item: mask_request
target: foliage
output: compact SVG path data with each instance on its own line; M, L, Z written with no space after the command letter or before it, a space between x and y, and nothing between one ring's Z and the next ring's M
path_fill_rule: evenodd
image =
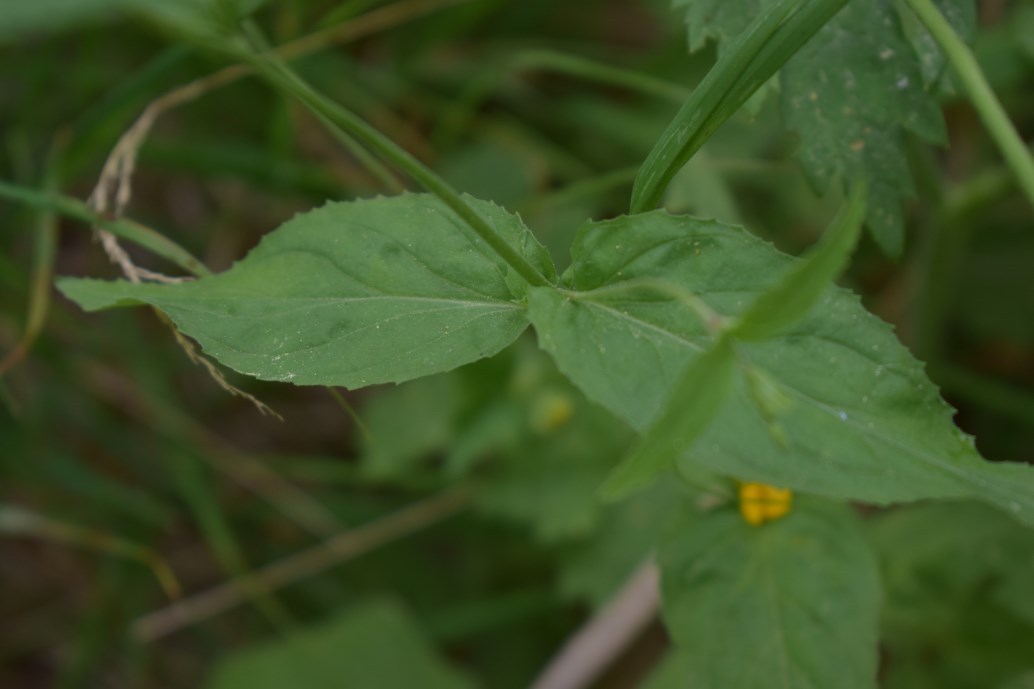
M624 655L608 650L606 687L1026 687L1034 638L1034 496L1030 270L1034 163L1018 135L1034 121L1033 58L1026 7L995 17L966 0L676 0L672 3L438 1L43 0L0 8L0 106L7 128L0 215L10 227L0 256L0 564L9 582L0 601L0 684L14 686L200 686L527 687L586 620L607 625L615 600L651 616L650 563L659 567L662 635L648 632Z

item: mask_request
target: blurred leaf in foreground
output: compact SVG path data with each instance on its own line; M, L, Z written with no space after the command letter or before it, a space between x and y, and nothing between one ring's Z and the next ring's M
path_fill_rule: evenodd
M263 644L227 656L216 668L207 687L211 689L282 689L286 687L303 687L307 689L338 689L345 687L387 689L469 689L474 686L471 681L437 657L413 621L398 604L389 599L368 600L346 613L317 626L292 633L281 640Z

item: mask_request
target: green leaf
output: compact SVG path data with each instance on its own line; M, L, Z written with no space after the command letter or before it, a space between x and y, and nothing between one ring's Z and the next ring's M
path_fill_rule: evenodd
M926 28L918 19L913 12L899 12L898 17L902 22L904 32L918 57L925 84L946 94L954 91L946 57ZM975 0L934 0L934 4L960 37L967 42L971 42L975 36L977 24Z
M757 17L765 7L765 0L673 0L672 7L677 10L684 9L687 28L689 52L696 52L704 47L709 39L716 42L719 57L724 55L729 49L734 39L746 30L753 18ZM746 106L751 115L757 115L768 93L778 93L778 77L774 77L769 80L747 101Z
M730 689L814 689L833 686L842 689L876 688L877 625L880 597L877 567L852 514L844 507L813 500L798 500L791 515L761 527L750 527L732 510L693 520L684 528L678 528L660 551L664 618L681 658L682 686Z
M665 188L679 170L725 121L735 113L792 56L843 7L847 0L813 0L803 3L798 0L774 0L764 7L736 39L686 101L654 146L636 177L630 209L634 214L656 208Z
M894 336L890 327L864 310L855 295L832 285L815 308L802 320L768 341L741 343L736 349L793 403L777 415L788 443L778 443L743 376L707 431L678 461L685 471L700 465L725 475L828 496L882 504L923 498L972 496L1004 508L1026 523L1034 525L1034 469L1026 465L988 463L981 459L968 438L953 425L952 412L925 375L923 369ZM585 225L573 249L573 265L564 275L563 285L582 294L536 288L529 293L529 311L542 347L553 355L562 371L591 397L642 431L658 417L676 381L709 345L710 336L683 303L643 290L619 289L645 280L664 281L681 291L696 295L722 316L735 316L797 263L740 228L657 212Z
M408 195L328 205L298 216L267 236L248 256L224 273L190 282L166 285L74 279L60 279L57 287L87 310L149 303L165 312L183 332L197 340L208 354L233 369L261 379L353 388L384 382L398 382L447 370L496 353L515 339L527 326L526 314L518 298L527 287L439 201L429 195ZM548 257L518 218L489 203L471 202L508 242L535 263L547 268Z
M854 0L833 18L780 70L781 106L786 127L800 135L799 157L810 184L823 194L832 180L841 178L845 185L856 180L869 181L868 225L879 245L891 255L900 255L903 245L902 199L913 194L913 183L903 148L906 131L933 142L943 142L946 130L936 97L928 85L943 80L944 61L924 30L909 20L904 26L892 0ZM739 0L719 3L714 0L683 0L692 47L700 44L706 35L729 41L744 33L744 17L776 6L779 0ZM939 4L961 29L971 22L973 0L946 0Z
M730 329L729 334L741 339L760 340L770 337L801 319L827 291L828 287L844 268L858 239L865 210L865 184L856 184L846 205L840 212L817 245L776 283L753 302Z
M870 185L868 225L879 245L891 255L899 256L903 247L902 199L913 194L912 180L903 148L906 130L931 141L943 142L946 131L937 100L924 88L922 72L915 53L905 38L891 0L852 1L782 71L782 110L787 127L801 136L800 159L809 182L822 194L832 179L840 178L846 183L864 178Z
M465 689L475 686L471 681L438 658L406 612L394 602L382 599L368 602L318 626L294 632L283 639L263 644L229 655L217 665L207 686L211 689L282 689L286 687L303 687L307 689L338 689L342 687L375 687L379 689L410 689L417 686L428 689Z
M689 448L707 427L721 408L732 387L736 370L734 351L729 341L722 338L690 363L674 388L660 415L644 433L640 441L627 457L611 473L602 489L606 498L617 498L652 481L655 476Z

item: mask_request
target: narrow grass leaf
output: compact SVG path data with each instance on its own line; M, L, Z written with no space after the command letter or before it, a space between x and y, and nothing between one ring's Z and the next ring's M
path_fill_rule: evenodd
M694 91L658 140L639 172L634 185L631 204L631 213L647 212L657 206L667 185L679 170L725 121L730 117L796 53L818 30L846 4L847 0L814 0L808 3L797 0L774 0L737 38L733 46L723 53L718 62Z
M663 469L673 464L674 460L689 448L715 417L731 390L736 370L735 355L729 340L722 338L692 362L676 384L659 417L643 435L640 441L607 478L602 490L605 498L616 499L651 482Z
M761 340L769 338L801 319L826 293L830 284L845 267L857 242L865 215L867 187L864 182L855 184L846 203L816 246L805 255L802 261L793 265L782 278L747 307L729 331L730 335L746 340Z

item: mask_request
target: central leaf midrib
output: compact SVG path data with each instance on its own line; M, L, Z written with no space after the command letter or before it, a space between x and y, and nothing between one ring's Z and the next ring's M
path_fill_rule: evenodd
M498 300L488 300L480 301L400 295L377 295L358 297L318 297L285 295L256 297L252 296L223 295L219 296L168 297L153 299L153 303L192 311L199 314L218 315L222 317L260 319L284 315L300 308L299 302L307 302L313 307L332 306L356 302L377 301L388 301L451 305L455 308L472 308L500 310L520 310L521 306L513 302ZM198 302L234 301L233 300L245 301L253 303L274 301L279 302L295 302L291 310L281 311L268 311L258 314L228 314L224 312L196 308L194 304Z

